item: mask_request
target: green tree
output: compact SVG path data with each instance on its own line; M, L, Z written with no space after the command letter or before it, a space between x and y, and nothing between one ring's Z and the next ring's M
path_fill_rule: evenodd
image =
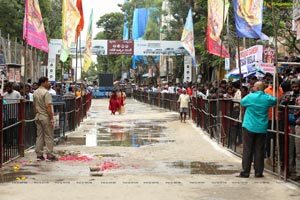
M103 30L104 31L98 33L94 39L103 40L121 40L122 38L123 30L124 16L122 13L114 12L115 13L111 13L101 16L100 18L96 23L98 28L102 28ZM118 80L121 78L122 66L120 63L122 63L124 59L128 59L127 58L123 56L107 55L98 55L97 58L97 65L95 65L96 73L112 73L114 74L114 78Z
M122 39L123 27L124 16L122 13L114 12L116 13L112 13L106 14L100 17L100 18L96 23L97 27L99 28L103 28L103 36L105 36L105 39L112 40L118 40Z

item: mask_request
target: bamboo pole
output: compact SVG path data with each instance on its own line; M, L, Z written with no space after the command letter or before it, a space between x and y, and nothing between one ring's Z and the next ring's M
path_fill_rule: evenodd
M271 1L272 5L272 15L274 31L275 49L275 54L274 71L273 82L275 83L275 87L274 90L277 89L276 93L273 92L274 94L279 94L279 86L277 68L277 64L278 60L277 53L278 55L277 38L277 27L275 17L275 12L274 7L273 0ZM281 170L280 159L280 155L279 136L279 126L278 114L279 102L277 99L276 109L276 113L275 120L277 121L276 124L276 140L277 154L277 158L278 162L277 163L277 167L278 177L281 178Z

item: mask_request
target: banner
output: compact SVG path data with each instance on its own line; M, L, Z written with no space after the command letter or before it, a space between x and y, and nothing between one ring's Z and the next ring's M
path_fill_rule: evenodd
M196 68L196 60L195 55L194 40L193 23L192 13L192 9L190 7L188 14L182 34L181 41L182 45L187 51L191 56L193 60L193 64Z
M217 56L226 58L230 57L228 50L225 47L222 43L221 38L220 40L220 35L222 31L224 22L226 20L228 13L229 4L228 0L225 0L225 4L224 5L224 0L208 0L208 12L207 33L207 48L208 52ZM224 14L223 13L224 10ZM224 15L224 19L223 18Z
M259 38L262 40L269 40L268 36L267 36L261 32L262 27L263 11L263 0L247 0L249 1L241 0L233 0L234 5L234 9L235 21L237 35L238 37L255 38Z
M76 30L75 42L76 42L79 36L81 31L83 30L84 26L84 17L82 4L82 0L77 0L76 5L77 8L80 14L80 20Z
M264 61L263 60L263 46L261 45L256 45L247 49L240 51L240 67L255 65L256 63ZM236 53L236 66L238 69L238 56Z
M34 47L43 51L48 52L49 50L48 42L44 28L42 17L40 9L38 0L26 0L25 3L25 13L23 25L23 38L27 44L28 44Z
M71 43L75 41L76 31L76 29L80 19L80 14L78 10L75 5L74 5L72 0L63 0L62 11L62 36L63 40L62 41L62 46L61 50L60 59L63 62L65 62L69 56Z
M92 28L93 14L93 10L92 8L90 15L90 19L87 33L86 40L86 46L84 56L84 72L87 72L92 62L91 52L92 46Z

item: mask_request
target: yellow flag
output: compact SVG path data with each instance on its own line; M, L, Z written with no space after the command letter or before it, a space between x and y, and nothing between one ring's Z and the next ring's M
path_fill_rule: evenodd
M63 0L62 11L62 45L60 59L63 62L65 62L69 56L71 44L75 39L77 26L81 17L81 16L76 6L74 5L72 0Z
M84 72L87 72L92 62L91 50L92 46L92 26L93 12L93 8L91 11L89 24L86 38L86 46L84 56Z

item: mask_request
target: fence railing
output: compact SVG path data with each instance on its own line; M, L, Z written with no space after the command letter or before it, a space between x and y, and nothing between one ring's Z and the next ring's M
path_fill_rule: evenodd
M1 124L0 125L0 167L5 164L15 159L20 156L24 156L24 150L34 147L36 140L36 134L35 116L33 110L33 101L19 100L20 102L3 104L3 97L0 97L0 110L2 114L0 117ZM60 96L53 96L53 107L55 119L54 136L55 140L65 136L65 132L74 131L79 126L83 118L87 117L87 112L90 108L92 99L92 93L86 93L84 96L75 98L76 97Z
M242 122L244 110L240 105L239 101L235 101L230 99L204 99L200 97L192 97L191 100L190 109L191 117L194 123L205 131L210 137L212 139L221 144L233 153L239 156L242 155L243 146L242 135L243 131L242 126ZM293 110L300 110L300 106L280 106L277 120L274 119L269 121L270 125L267 135L265 151L266 151L265 168L270 171L286 180L292 181L297 184L300 184L300 126L293 124L289 121L289 114ZM133 94L134 98L141 102L179 112L178 102L177 104L178 94L169 94L140 91L135 90ZM278 166L280 166L280 176L278 173ZM276 128L276 123L278 123L278 128Z

